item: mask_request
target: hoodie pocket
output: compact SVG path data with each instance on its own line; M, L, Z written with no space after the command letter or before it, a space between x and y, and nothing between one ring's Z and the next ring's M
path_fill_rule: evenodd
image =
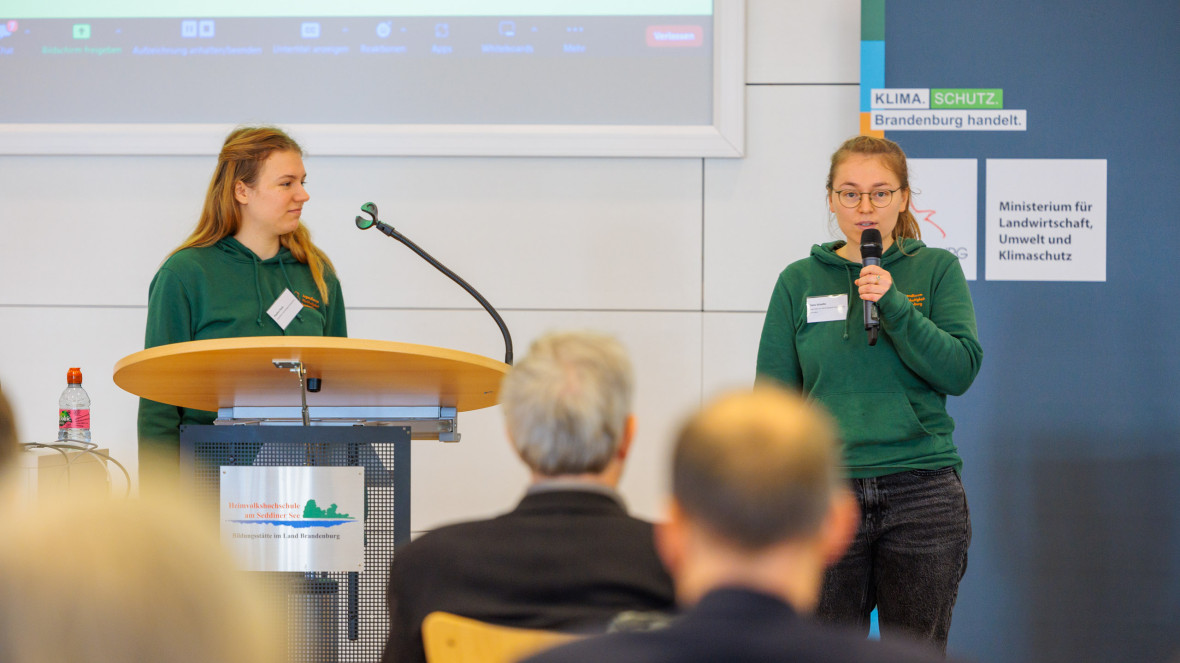
M819 395L815 399L826 408L837 421L843 441L853 447L859 443L875 443L888 444L929 437L929 433L919 420L906 395L900 392L842 392Z

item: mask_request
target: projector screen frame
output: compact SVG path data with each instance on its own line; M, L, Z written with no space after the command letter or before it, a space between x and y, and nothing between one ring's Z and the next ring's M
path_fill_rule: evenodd
M494 156L521 157L744 157L745 121L745 0L715 0L713 19L713 120L711 125L402 124L283 124L310 154L330 156ZM61 124L13 123L0 125L0 155L215 155L232 124Z

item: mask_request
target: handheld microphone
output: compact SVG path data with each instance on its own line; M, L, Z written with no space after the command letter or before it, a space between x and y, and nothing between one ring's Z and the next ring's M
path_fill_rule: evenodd
M355 216L355 222L358 229L365 230L375 227L384 234L399 241L460 286L482 305L495 321L503 336L505 344L505 363L509 365L513 364L513 351L510 333L502 318L491 304L477 291L464 280L394 228L378 219L378 210L376 204L372 202L366 202L361 207L361 211L372 218L367 219L359 215Z
M880 231L874 228L863 230L860 242L860 251L863 265L880 265L882 253L882 239ZM876 303L866 300L862 300L864 305L864 320L865 328L868 333L869 345L872 346L876 344L879 332L880 323Z

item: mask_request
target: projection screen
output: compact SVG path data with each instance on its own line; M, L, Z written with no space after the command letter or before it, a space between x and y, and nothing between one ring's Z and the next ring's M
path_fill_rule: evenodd
M736 157L743 153L744 0L351 0L335 4L302 0L175 0L167 4L153 1L15 0L0 18L0 79L6 103L0 104L0 154L206 154L215 149L229 126L254 123L275 124L292 130L317 154L356 155L655 156Z

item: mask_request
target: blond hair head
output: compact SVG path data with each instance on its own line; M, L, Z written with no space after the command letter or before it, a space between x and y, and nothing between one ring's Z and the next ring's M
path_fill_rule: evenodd
M86 661L90 663L125 663L131 661L167 661L171 663L278 663L283 652L280 634L250 577L234 569L209 520L198 517L177 499L154 498L150 501L76 500L54 501L4 516L5 535L0 540L0 659L7 663L40 663L46 661Z
M217 166L209 186L197 226L193 232L172 254L185 248L212 246L225 237L235 235L241 227L241 213L239 204L234 196L236 183L240 181L248 186L254 186L265 162L274 152L291 151L303 155L302 148L289 136L278 128L262 126L258 127L239 127L228 135L219 154ZM326 254L312 243L308 229L300 222L295 230L279 237L280 245L287 248L295 259L308 265L322 300L326 304L328 300L328 288L324 278L324 270L333 268Z

